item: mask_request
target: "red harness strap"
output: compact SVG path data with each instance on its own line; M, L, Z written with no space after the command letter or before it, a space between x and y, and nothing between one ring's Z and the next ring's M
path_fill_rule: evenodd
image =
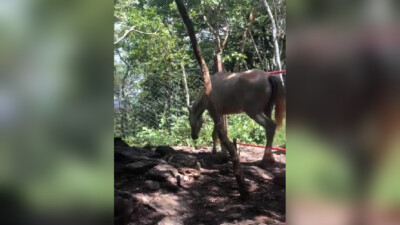
M261 148L265 148L265 146L252 144L244 143L241 142L237 142L238 145L247 146ZM279 151L286 151L286 149L281 147L275 146L277 147L273 147L270 149L274 150ZM217 143L221 141L218 138Z
M266 72L270 75L272 75L286 73L286 70L282 70L278 71L276 71Z

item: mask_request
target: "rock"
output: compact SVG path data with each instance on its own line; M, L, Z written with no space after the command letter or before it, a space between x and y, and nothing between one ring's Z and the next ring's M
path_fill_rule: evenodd
M285 187L286 185L286 167L276 167L271 171L274 176L273 182L279 185L280 186Z
M170 164L178 168L180 167L184 167L195 168L196 166L196 161L197 163L196 157L188 154L180 153L176 153L172 155L171 156L167 161Z
M167 182L163 184L163 187L167 190L171 192L177 192L179 189L179 187L173 183L171 182Z
M125 164L126 163L132 162L133 160L130 156L131 154L129 150L129 148L124 148L118 147L114 149L114 162L117 163Z
M147 144L142 148L149 150L153 150L154 147L152 146L148 143L149 144Z
M126 224L129 220L129 215L132 211L132 204L129 203L129 201L118 196L114 198L114 224L118 225L121 224Z
M169 180L174 180L178 173L177 169L170 165L166 164L159 164L147 172L146 175L147 178L162 182Z
M148 180L145 182L145 186L149 189L154 191L159 189L160 188L160 184L159 183L155 181Z
M126 209L126 204L127 206L128 201L119 196L116 196L114 199L114 214L115 216L119 216L125 213Z
M150 170L146 173L146 177L149 179L161 182L164 182L160 185L164 188L169 191L175 192L179 190L177 178L179 174L178 173L177 169L170 165L164 163L158 165Z
M192 195L196 197L196 198L201 197L201 194L197 191L193 190L195 191L192 191Z
M176 217L172 217L168 216L166 217L156 224L159 225L182 225L184 224L181 218Z
M256 166L242 166L244 173L247 173L252 175L253 176L259 177L265 180L272 180L274 177L275 176L271 173L267 171Z
M232 219L240 219L241 218L241 214L239 213L232 213L234 214L230 214L228 217Z
M160 161L158 160L146 158L143 159L132 163L127 164L125 167L126 170L128 170L133 173L137 174L144 173L157 165Z
M275 177L273 181L275 183L280 186L285 187L286 185L286 178L285 174L280 174L276 176Z
M188 207L185 201L179 196L175 194L169 193L154 193L149 195L149 204L157 213L161 214L175 217L176 216L189 215L187 214L190 210L190 207Z
M150 158L159 158L160 156L159 154L154 152L154 151L144 149L133 147L131 148L115 148L114 153L115 161L121 162L122 161L137 161Z
M206 217L215 217L216 215L216 214L210 211L207 211L205 214Z
M118 225L121 224L127 224L130 218L130 215L134 212L135 208L137 208L138 201L134 198L129 193L116 190L115 192L114 190L114 224Z
M231 175L233 172L232 166L228 164L225 165L220 167L222 168L219 169L219 174L224 175Z
M201 166L200 162L197 161L196 164L195 169L200 172L201 170Z
M168 146L157 146L156 150L154 151L157 153L161 155L162 156L164 156L174 153L175 151L172 147Z
M230 205L232 206L228 206L227 209L229 211L235 211L239 212L246 211L246 210L248 207L249 206L241 205Z
M118 190L114 190L114 194L115 198L118 197L120 197L124 199L128 199L132 198L132 197L131 193L124 191Z
M136 201L143 205L144 205L148 206L150 202L147 195L140 193L132 195L132 198Z
M177 186L180 187L181 187L181 179L180 175L177 175L176 178L177 182Z
M118 146L119 147L129 147L129 145L124 141L123 141L121 137L114 137L114 147Z

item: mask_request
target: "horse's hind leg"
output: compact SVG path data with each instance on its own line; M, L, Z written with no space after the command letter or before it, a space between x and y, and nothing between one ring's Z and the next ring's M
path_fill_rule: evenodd
M271 117L274 104L274 102L270 101L266 108L265 109L264 113L265 113L266 116L270 119L272 119L272 117Z
M265 128L266 132L266 137L267 141L266 146L264 153L263 160L262 158L262 163L273 162L275 161L272 155L272 150L271 152L273 139L275 134L276 124L264 114L262 113L258 113L260 114L248 114L250 118L251 118L256 122Z
M214 128L212 134L213 143L212 152L214 154L216 154L216 148L218 136L216 125L214 125Z

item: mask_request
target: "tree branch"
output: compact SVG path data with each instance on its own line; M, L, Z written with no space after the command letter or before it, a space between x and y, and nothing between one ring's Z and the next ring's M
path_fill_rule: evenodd
M229 37L230 31L230 25L231 24L227 23L226 34L222 44L221 50L223 51L226 45L228 37Z
M153 33L147 33L142 31L136 30L136 26L132 26L129 30L125 31L124 35L115 42L113 43L116 44L117 44L127 37L127 35L131 33L132 32L134 32L142 34L151 35L156 35L160 28L159 28Z
M128 62L124 59L126 58L123 58L118 48L115 49L115 50L120 58L125 64L127 67L129 66Z
M207 15L203 15L204 20L208 26L210 30L214 35L215 37L216 33L216 32L209 22L206 16Z

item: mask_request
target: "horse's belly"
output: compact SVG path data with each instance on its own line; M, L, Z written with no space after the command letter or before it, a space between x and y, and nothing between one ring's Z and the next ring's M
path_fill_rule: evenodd
M221 113L226 115L233 114L239 114L244 112L242 108L236 108L224 107L220 109L220 111Z

